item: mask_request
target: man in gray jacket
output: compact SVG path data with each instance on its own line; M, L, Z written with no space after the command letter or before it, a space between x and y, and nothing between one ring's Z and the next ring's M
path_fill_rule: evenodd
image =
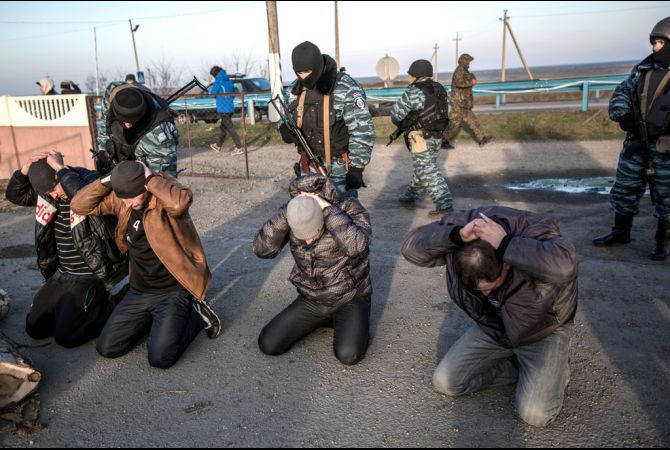
M529 424L542 427L551 422L560 412L569 378L568 354L572 323L577 305L577 256L574 243L561 236L557 221L529 212L494 205L445 215L442 220L413 230L404 242L402 252L406 259L417 265L425 267L446 266L448 292L454 302L476 322L449 350L436 369L433 380L435 387L444 394L457 396L492 386L516 383L516 407L521 418Z
M256 235L253 242L254 253L261 258L275 258L288 242L296 264L289 278L299 291L297 299L269 323L259 335L259 347L264 354L277 355L285 353L298 341L320 327L334 327L334 353L343 364L354 365L364 357L369 341L369 322L372 288L369 276L369 247L372 236L369 215L357 199L350 197L343 200L333 182L324 176L314 174L298 178L292 182L289 189L292 199L267 221Z

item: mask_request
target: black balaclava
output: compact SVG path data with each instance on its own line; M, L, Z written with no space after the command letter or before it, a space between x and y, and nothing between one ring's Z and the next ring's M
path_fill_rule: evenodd
M670 66L670 41L666 38L661 38L665 42L661 50L652 54L652 56L655 62L660 65L666 67Z
M292 59L293 69L295 73L311 70L312 72L309 76L301 80L301 83L308 89L313 89L323 72L324 66L323 56L317 46L309 41L305 41L294 48L292 54Z

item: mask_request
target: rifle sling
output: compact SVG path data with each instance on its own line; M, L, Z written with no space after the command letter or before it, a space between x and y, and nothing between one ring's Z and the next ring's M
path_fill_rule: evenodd
M331 141L329 121L329 113L330 95L324 95L323 102L323 113L324 117L323 121L324 129L324 138L325 156L326 170L328 174L330 174L331 158Z

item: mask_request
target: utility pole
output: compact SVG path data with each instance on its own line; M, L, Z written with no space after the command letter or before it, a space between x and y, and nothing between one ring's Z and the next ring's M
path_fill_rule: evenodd
M435 62L434 63L434 70L433 79L436 83L438 80L438 72L437 59L438 55L437 51L439 48L437 44L438 43L436 43L433 48L434 49L433 56Z
M506 32L509 31L509 32L525 70L529 79L529 80L533 80L532 74L526 62L519 45L517 41L509 23L510 17L507 16L507 10L504 10L504 16L501 20L503 21L503 43L501 81L505 82L505 52L506 36Z
M339 36L339 25L338 8L338 4L337 0L334 1L335 21L335 42L336 60L336 64L339 71L340 65L340 59Z
M282 89L280 51L278 27L277 10L276 1L266 1L266 6L268 22L269 48L269 73L271 85L271 95L273 98L278 95L283 96ZM279 114L272 108L268 108L268 117L270 121L275 122L279 121Z
M505 74L506 40L506 35L507 13L508 10L504 10L504 15L502 19L498 19L503 21L503 26L502 49L502 54L501 75L501 82L505 82Z
M96 78L96 95L100 97L99 74L98 56L97 47L97 34L96 27L94 27L94 44L95 56Z
M459 51L459 41L463 39L459 38L459 33L457 32L456 34L456 38L452 40L455 41L455 67L459 66L458 65Z
M136 65L137 72L139 73L140 71L140 67L138 57L134 35L134 34L137 30L139 27L139 25L137 25L133 28L132 20L130 19L129 18L130 29L132 38L134 53Z

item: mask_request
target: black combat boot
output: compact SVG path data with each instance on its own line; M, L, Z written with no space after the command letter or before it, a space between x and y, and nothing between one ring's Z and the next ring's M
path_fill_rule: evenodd
M443 140L441 145L441 149L448 150L456 148L451 144L449 140Z
M651 260L661 261L666 260L670 255L670 251L667 246L670 242L670 220L666 220L660 219L658 222L657 229L655 237L656 245L654 249L651 254Z
M633 216L625 216L615 212L615 224L610 233L596 238L592 241L595 246L608 246L614 244L625 244L630 242L630 233L633 221Z

